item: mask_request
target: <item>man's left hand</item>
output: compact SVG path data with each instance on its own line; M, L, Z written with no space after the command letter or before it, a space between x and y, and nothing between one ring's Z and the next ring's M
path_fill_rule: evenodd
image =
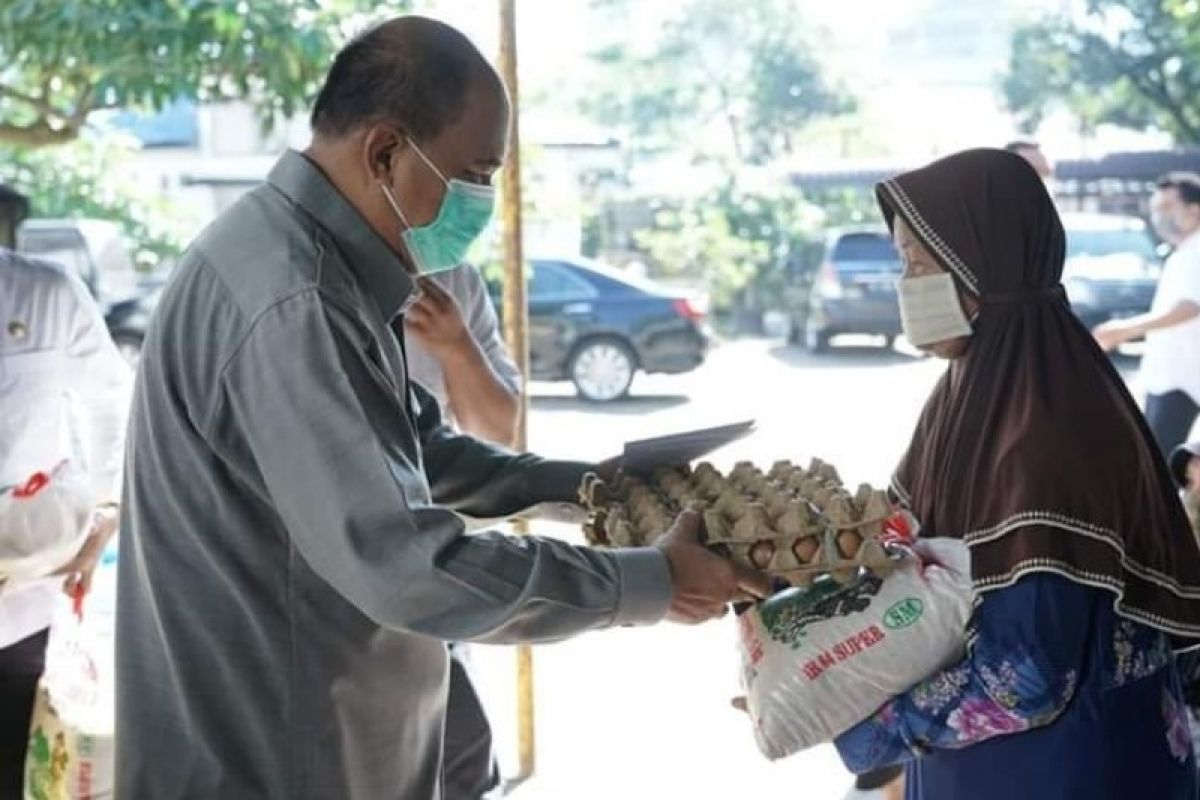
M413 335L438 358L443 358L470 344L471 336L457 301L430 277L424 276L417 280L423 295L409 310L405 316L406 329Z
M593 471L601 478L607 482L614 481L623 466L623 455L618 455L596 464Z
M78 593L86 594L90 589L94 571L107 544L117 529L119 522L118 508L109 504L96 509L92 515L86 540L74 558L53 574L65 576L62 588L67 595L73 597Z

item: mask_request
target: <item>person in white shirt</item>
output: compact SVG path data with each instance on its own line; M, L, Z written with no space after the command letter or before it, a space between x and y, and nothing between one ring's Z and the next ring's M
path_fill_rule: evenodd
M43 669L46 640L56 591L87 592L98 559L117 527L124 436L133 376L111 340L99 311L82 282L55 263L29 259L0 248L0 487L22 484L35 472L47 471L66 459L80 466L87 478L88 504L94 507L84 543L76 556L58 570L55 577L0 586L0 798L20 797L24 757L37 681Z
M1151 309L1147 314L1101 324L1093 333L1103 349L1112 350L1125 342L1145 336L1146 345L1141 367L1141 380L1147 393L1145 413L1154 436L1165 457L1187 438L1200 410L1200 175L1192 173L1172 173L1160 179L1151 202L1152 224L1164 240L1175 248L1165 264Z
M522 376L501 336L497 318L482 275L474 265L466 264L419 279L422 295L406 316L405 335L409 369L413 380L423 385L439 403L445 419L463 432L505 446L513 445L518 417ZM452 645L444 741L443 790L445 800L479 800L499 784L499 774L493 750L491 729L483 706L470 678L464 645Z
M405 327L410 372L437 400L443 411L444 418L460 430L481 439L509 447L515 438L521 387L521 375L501 337L497 318L482 275L474 265L463 264L455 268L423 277L419 280L422 296L407 313Z
M1044 181L1050 181L1054 176L1054 167L1045 154L1038 142L1030 140L1014 140L1005 145L1005 150L1016 154L1026 159Z

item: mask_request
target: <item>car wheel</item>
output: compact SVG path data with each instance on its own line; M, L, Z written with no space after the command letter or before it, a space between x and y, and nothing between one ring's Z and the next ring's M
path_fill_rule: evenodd
M122 357L131 367L136 368L140 355L143 343L143 335L132 331L117 331L112 334L113 341Z
M790 345L800 345L803 343L805 330L803 324L792 318L788 327L787 342Z
M808 329L805 333L805 344L807 349L814 354L822 354L827 353L830 347L831 336L827 331L823 330Z
M569 375L580 396L593 402L608 402L625 396L632 382L636 368L634 356L626 345L614 338L592 339L580 346L573 355L569 364Z

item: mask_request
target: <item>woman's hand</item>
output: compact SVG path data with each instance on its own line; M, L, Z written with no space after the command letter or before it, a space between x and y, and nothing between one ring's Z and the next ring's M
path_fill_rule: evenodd
M68 562L53 573L64 576L63 591L69 596L83 595L90 591L94 571L106 546L117 529L119 522L119 509L114 503L96 508L92 515L87 536L78 553Z

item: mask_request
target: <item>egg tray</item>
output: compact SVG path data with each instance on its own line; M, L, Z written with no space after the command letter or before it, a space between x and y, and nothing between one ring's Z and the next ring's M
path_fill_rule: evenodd
M862 567L881 574L891 570L895 560L878 538L891 511L886 494L863 484L853 496L844 488L834 467L815 458L807 469L782 460L765 473L749 462L738 463L727 477L705 462L692 470L686 467L655 470L648 480L621 473L610 483L593 474L586 475L580 489L580 501L590 512L583 529L589 542L597 546L645 546L667 530L680 510L691 507L703 515L706 543L740 563L803 587L822 574L844 581L854 579Z

